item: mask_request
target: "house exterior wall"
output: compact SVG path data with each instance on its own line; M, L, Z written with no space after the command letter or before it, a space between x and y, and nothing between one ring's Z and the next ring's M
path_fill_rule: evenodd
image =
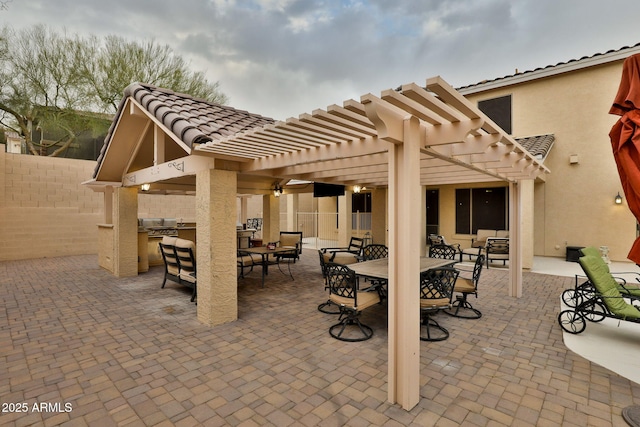
M622 60L575 71L465 96L473 102L512 94L513 136L517 138L545 134L555 134L555 144L545 162L551 172L544 183L536 183L534 191L534 255L564 257L566 252L566 246L609 246L610 258L615 261L624 261L636 235L636 221L626 205L614 205L614 197L618 192L623 193L610 145L608 134L617 117L607 114L620 83ZM578 155L578 164L569 164L570 155Z
M456 208L455 193L456 189L480 188L491 187L507 187L506 183L500 182L489 182L485 183L461 184L453 185L449 185L438 187L426 187L429 188L439 188L439 202L440 206L439 225L440 234L444 235L449 243L459 243L463 249L471 246L471 242L474 235L468 234L456 234L455 229L455 223L456 215L455 206Z

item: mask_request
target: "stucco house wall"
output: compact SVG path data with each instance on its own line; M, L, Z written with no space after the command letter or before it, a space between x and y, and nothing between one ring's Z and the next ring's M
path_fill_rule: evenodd
M512 95L512 112L513 136L517 138L546 134L555 134L555 143L545 163L551 171L544 183L536 183L534 195L534 254L544 256L565 256L566 246L609 246L611 260L624 261L636 234L636 221L626 205L614 205L614 198L618 192L623 193L611 149L608 134L617 117L608 114L620 81L623 60L575 70L562 74L467 95L474 102L506 95ZM570 164L571 155L577 155L578 164Z

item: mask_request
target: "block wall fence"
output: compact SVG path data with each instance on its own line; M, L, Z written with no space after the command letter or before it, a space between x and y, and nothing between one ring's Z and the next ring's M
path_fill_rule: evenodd
M91 179L96 161L44 157L7 153L0 144L0 232L3 236L3 243L0 247L0 261L98 253L98 224L104 223L104 194L95 192L80 183ZM154 217L181 218L186 222L195 221L195 196L176 196L138 195L138 217Z

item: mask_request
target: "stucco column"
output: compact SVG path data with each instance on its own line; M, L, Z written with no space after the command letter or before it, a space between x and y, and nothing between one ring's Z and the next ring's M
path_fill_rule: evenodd
M347 247L352 236L352 192L346 190L344 196L338 196L338 247Z
M298 227L297 216L299 201L299 195L296 193L286 195L287 211L287 231L298 231Z
M371 199L372 225L372 229L371 231L373 239L373 243L388 245L387 238L387 215L388 217L387 208L387 190L381 188L371 190Z
M243 196L241 197L240 198L240 223L245 224L247 223L247 219L248 213L247 215L248 209L248 198L247 196Z
M218 170L203 170L196 173L196 219L197 227L196 234L197 246L196 250L197 270L197 317L202 323L212 326L236 320L238 315L237 300L237 255L236 251L237 239L236 231L237 207L236 201L237 183L237 172Z
M114 190L113 217L114 247L114 253L113 272L116 277L126 277L137 276L138 272L138 224L137 220L138 212L138 196L137 187L121 187Z
M280 223L280 200L272 194L263 195L263 228L262 232L263 240L263 244L279 241Z

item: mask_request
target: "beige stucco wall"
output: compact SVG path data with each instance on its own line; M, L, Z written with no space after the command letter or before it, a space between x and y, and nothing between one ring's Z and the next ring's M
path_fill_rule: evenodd
M58 158L52 158L6 153L1 145L0 150L0 231L5 241L0 247L0 260L10 260L97 253L98 233L96 225L102 217L102 197L80 183L90 178L96 162Z
M144 194L138 193L138 218L174 218L190 223L195 222L195 214L196 198L192 195L160 195Z
M545 163L551 171L544 184L535 184L534 251L536 255L564 257L566 246L609 245L611 260L624 261L635 237L636 221L625 204L618 206L613 203L615 195L619 192L623 194L612 153L608 134L617 117L607 114L619 84L622 66L620 62L595 67L467 97L474 101L512 94L513 136L520 137L554 133L556 139L555 144ZM578 155L579 164L569 164L569 155Z
M111 227L98 228L98 224L104 223L104 194L95 192L81 183L91 178L96 163L92 161L34 156L8 153L0 145L0 230L6 241L0 248L0 261L85 254L98 254L98 246L102 245L111 258L115 249L112 240L113 231ZM138 217L182 218L184 222L195 222L195 196L140 194L138 200ZM99 261L101 265L112 265L112 258Z

